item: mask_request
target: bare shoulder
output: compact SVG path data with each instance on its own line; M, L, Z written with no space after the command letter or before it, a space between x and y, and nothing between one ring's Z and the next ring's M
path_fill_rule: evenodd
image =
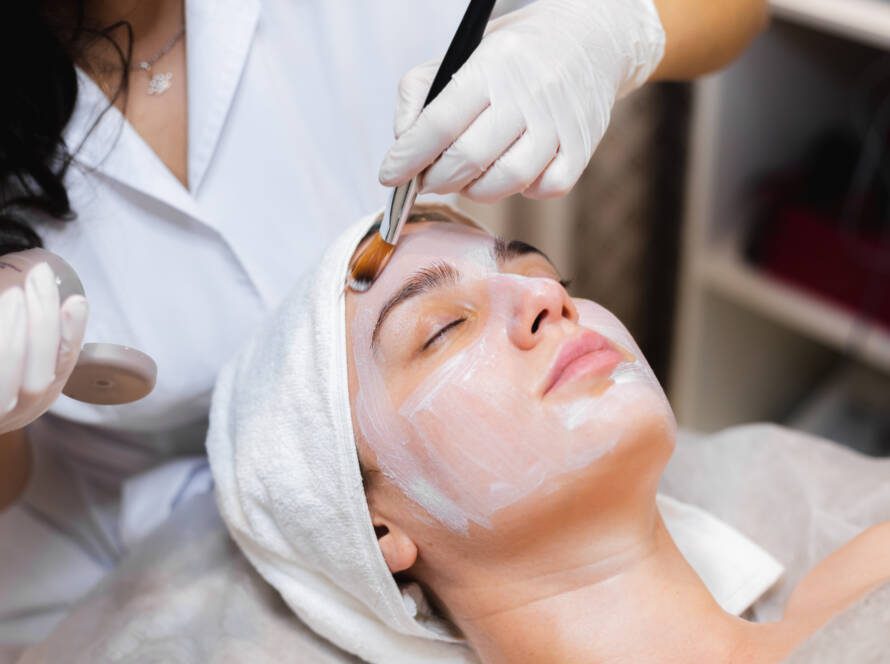
M816 565L802 580L791 595L785 610L785 618L789 620L799 620L815 629L871 591L890 580L890 521L885 521L867 529Z

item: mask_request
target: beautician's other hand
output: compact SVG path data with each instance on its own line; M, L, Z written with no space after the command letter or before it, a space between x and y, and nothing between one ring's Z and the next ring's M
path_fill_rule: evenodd
M61 306L53 272L47 263L39 263L29 270L22 285L18 274L10 270L0 270L0 434L24 427L45 412L58 397L73 369L80 351L88 314L87 300L81 295L70 295Z
M656 68L664 51L664 33L652 0L540 0L492 21L478 48L433 102L420 112L439 63L433 61L409 71L401 81L394 128L397 138L380 169L380 183L394 187L426 168L421 191L444 193L459 191L476 200L489 202L520 192L533 199L565 195L577 181L606 130L615 99L644 83Z

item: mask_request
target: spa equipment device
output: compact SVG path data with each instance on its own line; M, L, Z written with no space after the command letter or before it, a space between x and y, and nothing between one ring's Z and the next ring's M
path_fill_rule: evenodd
M65 395L82 402L101 405L115 405L133 402L148 395L155 386L157 371L156 363L149 355L130 347L109 343L86 343L80 351L76 365L62 390ZM85 295L82 283L73 268L59 256L40 247L6 255L0 261L0 269L10 269L21 274L22 281L32 267L42 262L48 263L54 272L60 304L73 294Z
M411 212L417 194L420 174L408 182L393 188L390 193L380 226L379 234L374 236L363 252L357 256L350 269L347 286L357 292L364 292L371 286L388 261L397 242L402 229ZM424 108L438 95L469 57L481 41L486 26L496 0L471 0L436 74L424 103Z

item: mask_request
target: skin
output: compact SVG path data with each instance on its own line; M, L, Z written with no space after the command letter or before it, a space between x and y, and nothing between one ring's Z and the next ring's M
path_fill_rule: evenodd
M687 80L720 68L732 61L767 24L769 15L767 0L654 0L665 31L666 36L665 55L650 80L656 81Z
M714 661L777 662L834 614L890 576L890 562L884 552L890 541L887 525L868 531L809 575L791 599L785 618L779 623L754 624L723 612L669 537L655 504L658 481L674 446L673 416L652 388L636 388L635 399L621 414L618 444L586 466L551 478L542 488L497 511L488 525L470 524L466 532L458 532L434 518L403 489L408 478L395 476L385 458L388 442L369 438L361 416L364 398L397 411L450 357L467 352L485 336L486 353L497 359L490 368L503 383L537 385L563 342L584 326L604 322L603 310L590 302L568 297L554 269L542 256L532 254L498 264L488 254L492 239L481 232L435 221L410 225L385 271L366 294L348 293L346 301L352 411L360 459L366 471L366 496L382 553L391 571L405 573L423 585L440 610L459 627L485 662ZM520 396L510 409L492 408L488 421L473 425L486 428L486 445L516 447L525 440L498 440L498 430L533 432L560 406L626 388L621 383L604 386L600 377L581 375L551 393L503 391ZM460 282L403 303L389 318L376 351L367 344L374 314L407 277L433 260L450 263L465 275ZM453 435L471 404L491 399L481 380L472 380L461 406L446 414L455 424L424 440L449 460L462 441ZM549 427L546 448L557 451L585 440L592 448L603 444L603 431L593 422L558 436ZM363 362L378 366L386 395L367 394L358 380ZM525 275L497 294L508 302L491 302L479 283L499 283L506 274ZM419 354L417 349L451 319L466 315L467 319ZM400 443L412 450L421 441L410 435ZM477 472L471 464L456 470L471 476ZM500 336L491 334L491 326L504 328ZM492 316L493 309L510 312L505 316Z

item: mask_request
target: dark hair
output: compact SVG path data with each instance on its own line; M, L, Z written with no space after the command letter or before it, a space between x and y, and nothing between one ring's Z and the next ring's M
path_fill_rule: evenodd
M112 45L120 61L121 79L103 115L127 88L129 63L131 58L132 31L129 24L122 21L103 28L89 25L85 17L83 0L48 10L46 4L37 0L0 0L0 61L5 64L2 85L4 93L0 102L0 255L43 245L34 225L38 218L69 221L75 218L64 183L65 174L79 146L67 146L62 136L74 110L78 90L75 66L85 48L98 39L105 39ZM126 31L126 47L121 47L110 35L121 27Z

